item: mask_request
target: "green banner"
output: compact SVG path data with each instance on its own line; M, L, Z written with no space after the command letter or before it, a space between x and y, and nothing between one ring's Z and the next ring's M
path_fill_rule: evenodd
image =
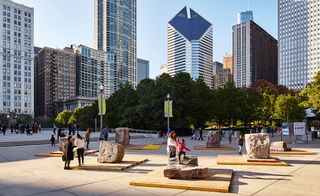
M105 115L106 111L106 102L105 95L103 94L98 94L98 103L99 111L99 115L101 115L101 108L102 110L102 115ZM101 100L102 98L102 102L101 104Z
M168 101L164 101L164 117L169 117L167 116L172 117L173 117L173 107L172 109L173 101L171 100L170 99L168 103Z

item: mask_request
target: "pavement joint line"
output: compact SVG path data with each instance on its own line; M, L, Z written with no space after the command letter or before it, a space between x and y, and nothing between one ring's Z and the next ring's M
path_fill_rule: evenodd
M61 190L68 192L76 196L78 195L67 190L70 189L80 187L82 186L94 184L99 182L108 181L106 180L97 180L99 181L90 182L77 185L73 186L66 187L62 188L60 188L52 183L49 183L55 186L56 187L58 188L50 191L39 193L36 195L47 193L53 192Z
M292 171L286 175L282 177L277 180L276 180L268 185L252 194L250 195L255 195L262 191L270 186L283 179L286 177L287 177L291 174L307 166L311 163L319 159L318 156L317 158L312 160L307 160L309 161L305 164L304 164L296 169Z

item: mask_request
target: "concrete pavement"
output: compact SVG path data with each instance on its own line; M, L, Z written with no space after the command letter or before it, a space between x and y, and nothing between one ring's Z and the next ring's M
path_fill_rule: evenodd
M132 156L143 159L147 157L150 161L122 172L100 171L63 170L63 163L61 158L44 158L34 157L33 154L42 152L46 152L57 149L57 147L52 147L49 145L17 147L0 147L0 196L13 195L125 195L177 195L181 196L196 195L200 196L213 195L305 195L320 195L320 158L319 154L302 156L294 155L285 155L277 156L291 165L287 167L264 166L216 165L216 156L219 154L237 154L237 150L231 151L208 151L194 150L188 154L198 155L199 159L199 164L210 168L231 169L235 170L231 186L231 193L226 194L158 188L136 187L129 186L129 182L150 172L164 167L167 163L166 147L162 146L160 150L152 151L126 151L127 156ZM318 140L309 144L302 144L288 145L291 147L299 148L320 153L320 144ZM145 144L161 142L161 138L151 137L150 138L130 140L134 144ZM185 138L189 147L204 144L204 141L192 141L188 138ZM98 148L98 142L91 142L91 149ZM95 159L97 155L95 154L84 158L86 159ZM225 137L222 144L228 146ZM73 161L72 164L77 166L77 161ZM231 146L236 147L235 140ZM277 140L280 138L271 138Z

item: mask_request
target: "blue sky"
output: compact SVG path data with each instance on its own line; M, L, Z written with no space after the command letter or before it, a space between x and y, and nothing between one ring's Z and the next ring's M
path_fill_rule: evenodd
M190 7L210 22L212 23L214 34L214 51L213 55L214 61L222 61L223 57L226 53L230 54L232 49L232 27L236 22L238 12L248 10L248 8L253 11L254 21L277 39L277 0L251 0L248 6L248 0L137 0L137 47L138 57L149 60L150 62L150 77L155 78L159 73L161 65L166 63L166 31L168 21L172 18L185 6ZM35 9L35 46L43 47L44 46L62 48L71 44L82 44L93 47L93 0L14 0L15 2L22 3Z

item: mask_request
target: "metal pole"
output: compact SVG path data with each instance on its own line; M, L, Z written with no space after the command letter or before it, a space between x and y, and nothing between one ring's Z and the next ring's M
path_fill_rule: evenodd
M102 107L102 100L103 102L102 97L103 99L102 94L102 89L100 92L100 132L102 132L103 126L103 122Z
M167 136L168 135L170 130L169 121L169 112L170 114L169 110L170 106L169 108L169 99L168 97L168 101L167 108L168 106L167 110L168 108L167 112L168 110L167 117L167 134L168 132Z

